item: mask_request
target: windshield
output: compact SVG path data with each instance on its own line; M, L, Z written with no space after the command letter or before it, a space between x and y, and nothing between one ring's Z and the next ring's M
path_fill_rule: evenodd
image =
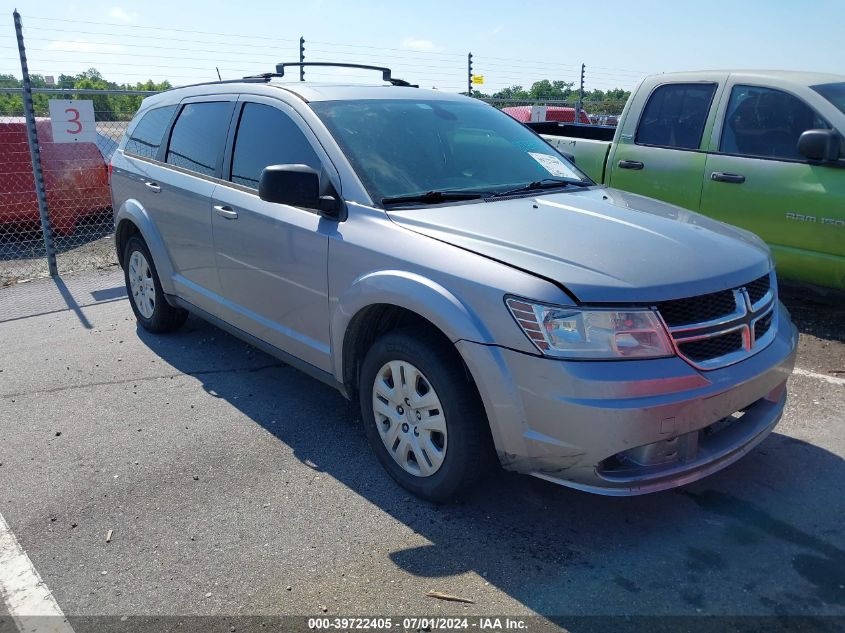
M845 115L845 82L839 82L837 83L833 83L816 85L810 87L835 106L840 111Z
M310 104L343 149L374 201L433 192L473 192L496 193L533 183L555 179L590 184L589 179L542 139L509 116L482 102L473 101L405 100L356 100L319 102Z

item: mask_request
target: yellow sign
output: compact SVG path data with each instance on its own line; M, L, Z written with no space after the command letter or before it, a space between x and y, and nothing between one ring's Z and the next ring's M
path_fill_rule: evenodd
M472 84L479 85L483 84L484 82L484 76L482 75L473 75L472 78Z

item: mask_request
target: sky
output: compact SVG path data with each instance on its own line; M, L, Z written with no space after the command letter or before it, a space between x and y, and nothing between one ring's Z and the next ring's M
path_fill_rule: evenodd
M276 61L298 61L299 36L305 37L306 61L336 61L390 66L396 75L419 85L453 91L466 90L468 53L472 52L474 73L484 77L483 92L545 79L577 82L581 63L585 63L585 89L633 88L644 75L661 72L721 68L756 68L810 70L845 74L845 0L744 0L725 1L603 0L597 3L565 1L535 5L511 0L402 2L315 0L260 2L252 0L167 0L70 2L66 0L0 0L0 72L21 76L11 14L16 5L22 16L31 72L47 75L74 74L94 66L109 80L120 82L169 79L175 85L215 79L217 66L224 79L274 70ZM359 71L329 71L307 70L309 79L363 81L369 76Z

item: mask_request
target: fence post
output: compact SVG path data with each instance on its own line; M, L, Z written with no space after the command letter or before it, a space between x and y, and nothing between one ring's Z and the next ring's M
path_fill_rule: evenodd
M55 251L49 217L40 153L40 148L37 134L32 91L25 50L20 13L15 10L13 15L21 66L23 83L23 102L26 121L28 141L33 169L36 192L39 208L39 213L49 272L52 278L58 276Z
M467 78L467 92L468 96L472 96L472 59L473 57L471 52L469 51L467 61L468 59L467 70L468 73Z
M580 116L583 105L584 88L585 72L585 65L583 62L581 65L580 82L579 95L577 103L576 111L574 119L576 124L580 124Z
M305 59L305 46L304 48L305 41L303 36L301 36L299 42L299 59L300 63L304 63ZM300 81L305 81L305 71L303 66L300 66L299 69Z

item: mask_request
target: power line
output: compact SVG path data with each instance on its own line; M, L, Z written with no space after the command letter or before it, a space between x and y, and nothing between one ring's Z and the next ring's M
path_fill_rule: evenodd
M432 51L397 48L377 47L369 45L352 44L348 44L336 42L312 40L308 40L312 43L354 48L364 48L378 50L396 51L415 54L428 55L436 55L465 59L465 53L452 53L437 51Z
M316 52L331 55L338 56L342 55L344 60L359 59L365 61L375 61L387 59L391 59L400 61L407 60L416 60L414 63L418 61L439 63L444 66L450 64L454 66L456 62L453 60L429 60L425 59L421 60L413 57L392 55L381 55L361 53L350 54L343 52L329 50L316 48L309 48L307 52ZM425 66L428 67L435 67L433 66Z
M58 18L52 18L37 16L28 16L26 20L34 20L64 23L86 24L121 28L181 32L204 35L258 39L277 42L297 42L298 39L246 34L200 31L188 28L168 27L158 27ZM462 59L466 56L462 53L453 53L442 51L429 51L401 48L381 47L369 45L317 40L309 40L309 43L320 44L344 48L356 48L377 51L390 51L403 53L407 55L437 56ZM479 55L480 60L494 60L508 62L512 65L531 64L547 67L578 69L578 65L536 60ZM38 27L43 30L61 32L103 35L112 35L101 31L84 31L72 29L61 29L50 27ZM597 69L644 75L647 71L594 66ZM168 41L172 38L151 36L135 36L147 39ZM206 44L216 43L206 40L190 40L182 39L179 41ZM258 45L240 44L244 46L267 49L267 45ZM116 42L97 43L102 44L116 44Z
M170 27L158 27L102 22L78 20L59 18L52 18L33 16L27 16L26 20L50 21L64 23L76 23L126 28L150 29L158 31L167 31L184 32L198 34L231 37L238 37L254 39L264 39L274 41L288 41L295 42L299 40L295 39L291 39L268 36L260 36L252 34L241 34L199 31L194 29ZM48 29L43 26L44 30L57 30L55 29Z
M65 29L58 29L48 28L46 29L41 29L37 32L42 35L44 31L52 31L68 33L88 35L102 35L109 36L113 34L93 31L84 31ZM173 41L173 37L161 37L146 35L136 35L132 38L137 38L160 41ZM180 38L179 42L188 42L204 44L215 44L216 42L212 41ZM238 46L252 48L281 48L279 47L269 47L264 44L247 44L239 43ZM103 44L116 44L123 43L119 41L101 42ZM121 36L114 34L115 37ZM36 38L26 38L29 39L38 39ZM145 44L140 45L145 46Z
M145 29L149 30L183 32L204 35L234 37L275 41L283 41L298 42L298 39L250 34L226 33L202 31L189 28L165 27L157 27L115 23L34 16L27 16L26 20L50 21L50 22L83 24L134 29ZM459 53L452 53L437 51L424 51L408 49L379 47L368 45L312 40L307 40L312 43L355 48L368 48L378 50L386 50L412 53L416 54L435 55L462 58L465 54ZM62 29L48 27L38 27L44 30L106 35L111 33ZM142 37L152 37L150 36L138 36ZM167 38L155 38L159 39L169 39Z
M229 51L217 49L212 50L208 49L185 48L181 48L169 46L161 46L144 44L136 47L143 48L186 51L191 52L203 52L232 55L237 55L254 54L252 53L241 53L237 51ZM126 49L126 45L116 42L67 41L63 43L74 44L88 44L98 46L115 46ZM38 41L55 42L56 40L45 38L28 38L28 41ZM70 49L55 47L43 50L68 50L68 52L75 52ZM79 51L77 52L90 53L95 51ZM114 50L109 52L114 55Z
M66 52L60 49L54 48L53 49L43 48L27 47L27 52L33 51L46 52ZM184 57L180 56L179 60L196 61L214 61L214 57L208 58ZM144 57L159 59L173 59L173 55L159 55L144 53ZM245 63L259 65L264 64L269 62L250 60L237 60ZM77 54L91 54L91 51L65 51ZM113 53L111 55L132 56L132 53ZM91 63L75 60L63 60L66 61L72 61L80 63ZM103 60L97 62L93 62L102 64ZM114 64L110 60L107 64ZM8 47L12 49L17 47Z
M66 70L57 71L53 70L49 71L45 71L38 69L34 69L30 72L34 74L46 74L49 72L58 74L71 75L72 73ZM199 75L176 75L168 74L167 79L174 78L195 80L202 77ZM121 73L121 76L132 77L142 77L147 79L151 79L150 74L136 73ZM210 77L216 80L216 75L212 67L209 71L209 77ZM116 84L120 82L112 82ZM210 82L212 79L208 79Z
M626 72L641 74L650 74L654 71L637 70L629 69L623 69L606 67L596 66L591 67L603 70L612 70Z
M575 68L579 68L579 66L575 64L564 64L539 60L528 60L512 58L508 58L488 56L479 53L479 57L485 59L489 59L508 62L522 62L532 64L546 65L561 66L561 67L565 66Z
M198 54L205 53L215 57L178 57L178 61L190 61L216 63L219 55L224 55L245 66L264 66L294 52L279 45L234 43L238 50L207 49L195 47L176 47L137 42L137 39L172 42L174 38L157 35L133 35L133 41L130 45L123 40L90 42L83 39L68 41L45 37L33 37L28 40L52 43L47 48L29 47L31 51L66 53L73 56L106 53L113 58L142 56L157 59L174 59L172 54L148 54L147 50L177 51ZM464 74L464 68L449 67L459 59L463 61L464 55L439 51L421 51L359 44L312 40L309 42L344 49L360 49L356 51L332 50L317 48L308 51L331 57L343 56L345 60L371 62L377 59L394 59L398 67L412 74L423 71L412 78L423 83L455 80L455 76ZM564 77L555 80L570 83L567 78L577 72L578 66L572 64L494 56L488 56L475 55L479 70L491 76L491 83L532 84L532 76L553 76ZM175 27L169 28L34 16L26 19L65 24L83 24L131 29L154 29L158 33L170 31L203 35L247 38L277 42L297 42L293 39L245 34L200 31ZM210 71L205 67L174 66L101 60L97 61L43 59L35 64L69 64L132 67L139 68ZM622 84L633 83L646 73L641 71L603 67L593 67L601 72L589 72L589 78L597 78L603 83L613 81ZM41 31L92 35L119 36L113 33L48 27L35 27ZM177 42L211 45L217 43L206 40L177 38ZM101 51L78 49L85 47L105 46L114 50ZM247 73L255 71L223 67L224 72ZM438 78L431 78L425 70L444 74ZM169 75L175 78L188 78L193 76L181 75ZM265 52L243 50L243 48L260 49ZM14 49L15 46L0 45L0 48ZM382 51L401 53L385 55ZM257 61L262 57L269 61Z
M174 66L166 65L156 65L114 62L108 62L108 66L124 66L142 68L153 68L172 69ZM68 60L39 59L35 63L40 64L53 63L64 64L68 63ZM221 70L239 73L240 72L248 72L250 71L239 68L224 67L220 66L219 69ZM82 66L93 67L102 62L81 61L76 62ZM206 70L210 67L193 67L181 65L177 68L187 70Z

